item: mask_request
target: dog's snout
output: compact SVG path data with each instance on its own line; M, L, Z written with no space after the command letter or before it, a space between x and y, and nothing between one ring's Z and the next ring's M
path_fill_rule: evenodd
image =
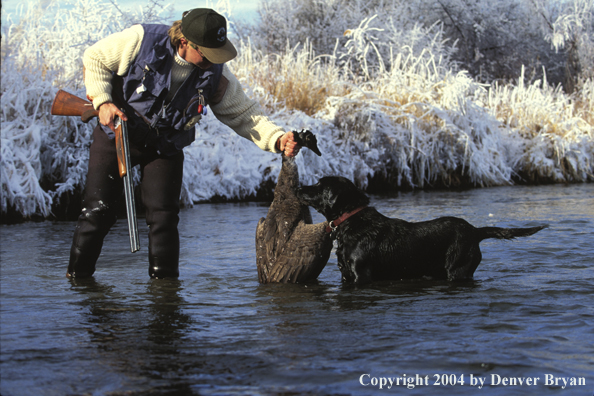
M296 193L297 198L301 200L304 200L308 198L306 187L302 186L297 188L295 193Z
M302 204L310 206L314 204L315 204L316 196L315 192L313 190L312 186L301 186L296 189L296 194L295 194L297 198Z

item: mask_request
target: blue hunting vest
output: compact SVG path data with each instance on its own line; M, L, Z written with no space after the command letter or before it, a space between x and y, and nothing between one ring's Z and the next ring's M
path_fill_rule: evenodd
M205 70L196 67L179 88L170 103L164 103L169 91L171 79L171 71L176 53L168 35L169 25L143 25L144 34L139 53L124 77L114 75L112 95L115 103L123 108L129 120L128 127L131 141L140 146L151 145L157 148L162 155L174 155L194 141L195 137L194 124L197 120L200 95L203 95L206 105L216 91L222 74L223 65L216 64Z

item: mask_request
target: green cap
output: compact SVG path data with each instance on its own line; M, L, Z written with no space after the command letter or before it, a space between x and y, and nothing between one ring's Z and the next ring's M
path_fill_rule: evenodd
M203 8L197 8L184 12L182 19L181 28L182 33L188 40L197 45L204 56L212 63L217 64L228 62L237 56L237 50L227 38L227 21L223 16L211 9Z

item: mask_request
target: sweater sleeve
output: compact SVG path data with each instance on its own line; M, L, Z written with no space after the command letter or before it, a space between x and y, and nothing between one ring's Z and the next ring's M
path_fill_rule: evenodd
M85 70L84 79L88 97L93 98L93 106L97 110L101 104L112 101L112 87L111 82L113 73L120 75L124 75L140 51L140 47L144 36L144 30L141 25L136 25L117 33L115 33L99 41L86 50L83 57L83 63Z
M223 76L229 81L227 87L226 91L221 101L215 105L210 106L214 115L224 124L228 126L232 129L239 135L253 142L263 150L278 153L276 146L276 140L285 133L283 129L272 122L269 117L265 116L259 104L254 100L247 97L238 79L234 76L226 65L223 66Z

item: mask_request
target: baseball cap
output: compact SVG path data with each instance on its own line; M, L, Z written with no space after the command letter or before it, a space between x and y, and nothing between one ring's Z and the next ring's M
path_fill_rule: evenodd
M221 64L229 61L237 56L237 50L227 38L227 21L223 16L211 9L205 8L197 8L184 12L182 17L181 28L182 34L190 41L198 46L200 51L208 60L214 64Z

